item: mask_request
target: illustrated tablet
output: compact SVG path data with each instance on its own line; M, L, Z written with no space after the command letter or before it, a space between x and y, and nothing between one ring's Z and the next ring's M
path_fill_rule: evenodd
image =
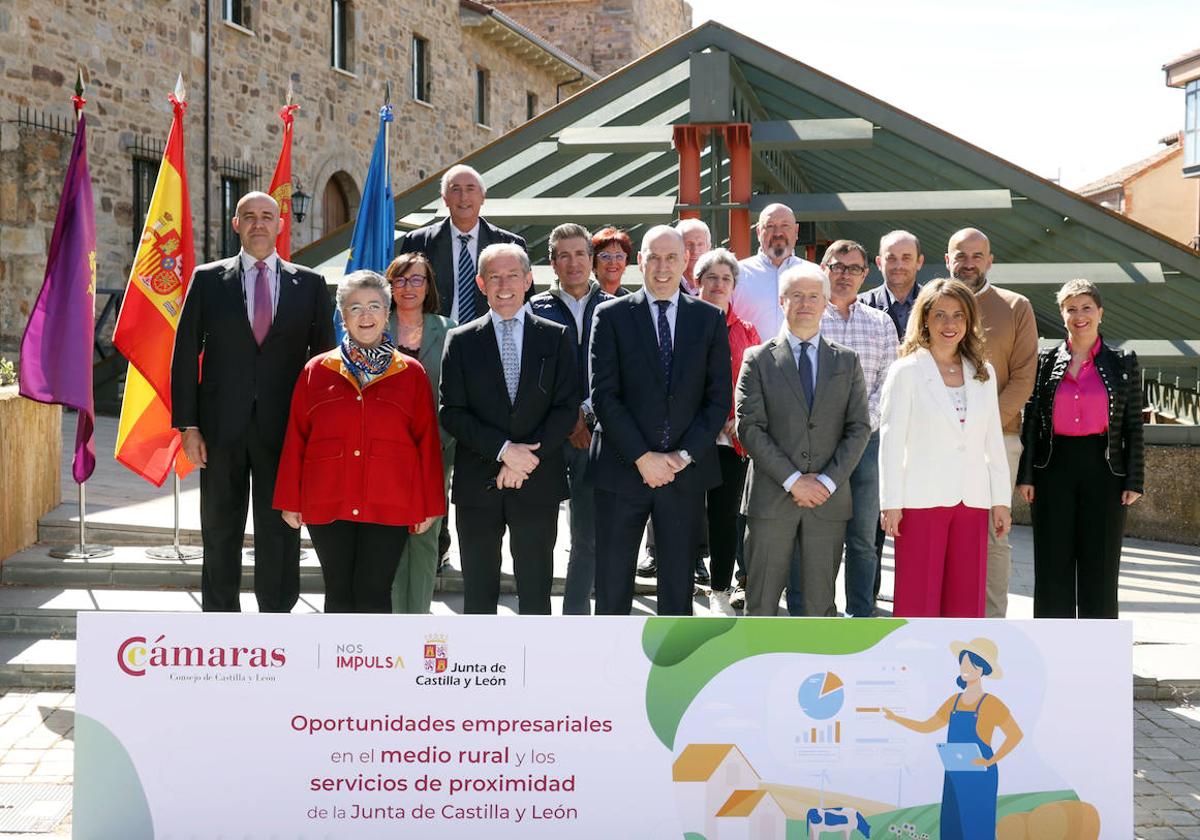
M937 747L939 755L946 770L952 772L986 772L986 766L974 764L975 760L982 758L982 754L978 745L974 743L939 743Z

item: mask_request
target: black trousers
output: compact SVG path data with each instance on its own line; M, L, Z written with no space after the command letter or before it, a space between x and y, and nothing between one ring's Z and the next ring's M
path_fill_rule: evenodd
M1106 435L1071 437L1054 436L1051 459L1045 468L1034 468L1034 501L1032 505L1035 579L1034 618L1116 618L1118 614L1118 574L1126 511L1120 500L1124 479L1113 475L1105 459Z
M597 529L596 615L626 615L631 614L638 549L648 517L653 522L657 540L657 602L659 615L693 615L694 568L699 549L699 534L704 522L704 491L672 483L665 486L635 494L614 492L597 488L595 492Z
M240 611L239 595L241 586L242 552L248 507L252 501L254 528L254 590L260 612L290 612L299 598L299 532L286 524L272 504L280 450L262 442L253 416L244 441L236 445L207 446L207 467L200 471L200 514L204 555L202 567L202 607L204 611Z
M499 490L499 501L485 506L457 506L455 516L464 589L464 612L468 614L496 614L500 591L503 536L507 527L518 594L518 612L523 615L548 615L552 612L550 598L553 579L553 549L556 542L559 504L529 503L515 490Z
M391 590L393 581L408 535L408 527L336 520L328 524L307 526L322 569L325 588L325 613L392 613Z
M715 592L722 592L728 589L732 581L734 563L738 542L738 523L741 500L748 465L731 446L718 445L717 449L723 483L707 492L707 528L710 557L711 588Z

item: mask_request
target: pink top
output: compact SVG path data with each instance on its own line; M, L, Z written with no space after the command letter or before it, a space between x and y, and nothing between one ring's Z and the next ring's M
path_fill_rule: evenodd
M1087 359L1083 362L1077 377L1072 377L1068 368L1056 391L1053 415L1053 431L1055 435L1070 436L1085 436L1105 433L1108 428L1108 392L1094 364L1095 357L1102 343L1097 339Z

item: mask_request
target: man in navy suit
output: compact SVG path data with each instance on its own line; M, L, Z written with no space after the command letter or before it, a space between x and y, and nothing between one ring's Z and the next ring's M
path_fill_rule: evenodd
M522 237L492 225L480 215L486 196L486 188L479 173L470 166L461 164L450 167L443 175L441 181L441 196L449 212L449 218L434 222L405 234L397 243L396 254L422 253L433 262L442 314L461 324L465 324L486 312L488 307L485 296L476 283L479 254L491 244L514 243L527 250L526 242Z
M591 345L592 405L599 424L593 437L591 455L595 466L597 535L596 614L630 614L637 554L647 517L654 523L657 537L658 579L658 611L660 615L690 615L692 611L693 574L698 553L699 520L704 514L705 492L722 481L715 443L731 408L730 349L724 314L710 304L681 293L680 277L686 265L684 242L678 231L657 225L646 233L637 259L646 283L641 291L597 306Z
M899 341L903 342L910 313L921 287L917 282L917 275L923 265L924 259L919 240L915 235L903 230L892 230L880 239L880 250L875 262L885 281L883 285L862 293L857 298L870 307L886 312L894 323Z
M288 526L271 504L293 389L307 359L334 346L332 299L320 274L279 259L274 246L281 226L278 203L266 193L250 192L239 200L232 223L242 243L238 256L196 267L180 317L171 368L172 424L182 431L182 446L187 457L200 469L200 513L204 554L202 570L202 608L206 611L239 611L243 545L248 506L253 502L255 559L254 586L259 612L291 612L299 597L299 532Z
M499 595L502 537L508 529L521 614L549 614L559 503L569 495L563 446L576 424L580 402L575 349L565 327L530 313L523 296L533 281L527 253L515 243L492 244L480 253L479 286L485 291L488 308L480 317L450 331L445 345L440 386L442 426L457 440L452 485L464 586L464 612L471 614L496 614Z

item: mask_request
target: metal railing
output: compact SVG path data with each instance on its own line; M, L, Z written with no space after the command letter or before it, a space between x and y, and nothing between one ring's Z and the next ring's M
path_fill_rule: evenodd
M1150 369L1143 372L1143 402L1151 422L1174 423L1200 426L1200 369Z

